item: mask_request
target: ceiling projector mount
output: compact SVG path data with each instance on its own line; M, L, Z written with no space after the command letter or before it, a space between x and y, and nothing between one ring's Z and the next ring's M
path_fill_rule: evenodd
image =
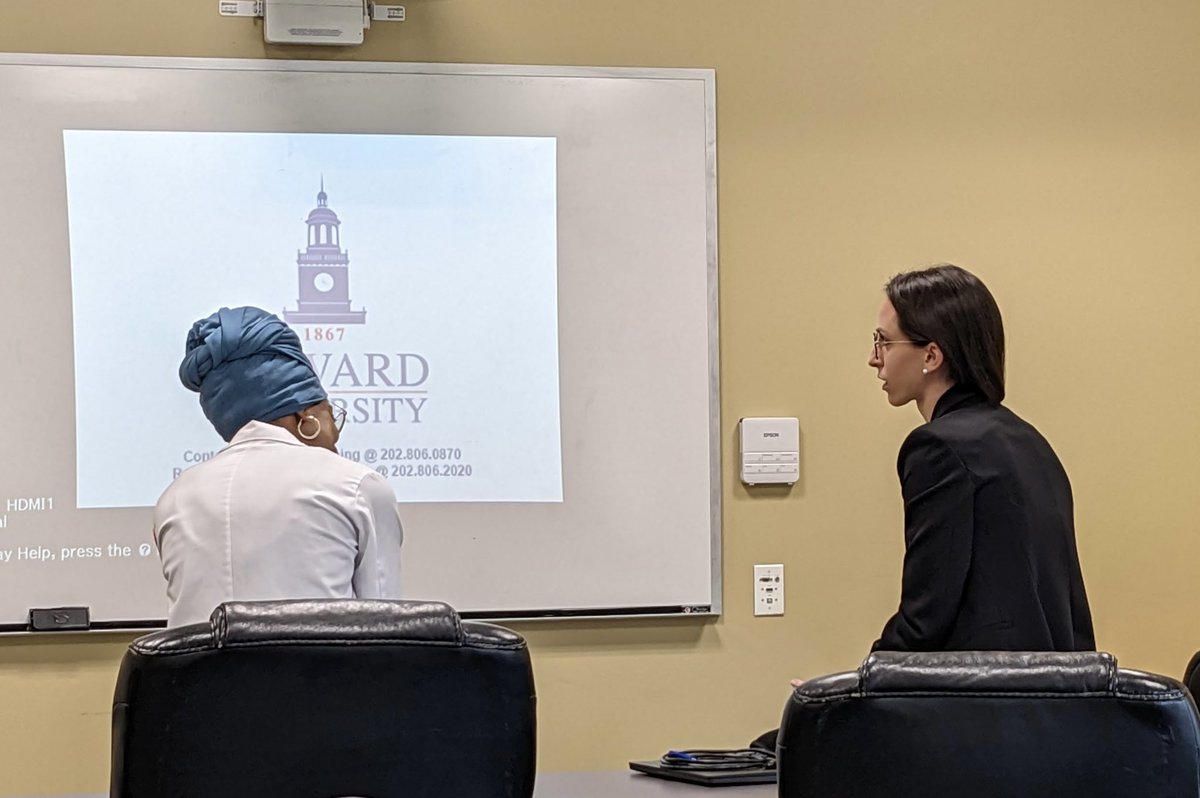
M267 43L283 44L353 46L363 43L365 30L370 27L372 21L401 22L405 20L405 8L401 5L385 5L363 0L218 0L219 13L224 16L259 17L264 19L264 38Z

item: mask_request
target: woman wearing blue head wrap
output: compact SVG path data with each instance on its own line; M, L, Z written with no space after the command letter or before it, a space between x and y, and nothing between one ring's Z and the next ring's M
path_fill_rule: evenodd
M258 308L244 307L222 310L195 323L187 336L186 353L178 374L185 387L200 394L201 409L228 446L211 458L185 471L162 495L155 510L155 534L167 582L169 626L205 621L217 605L224 601L302 598L399 598L399 562L402 533L395 496L385 479L371 469L340 457L335 450L346 412L330 402L295 332L277 317Z

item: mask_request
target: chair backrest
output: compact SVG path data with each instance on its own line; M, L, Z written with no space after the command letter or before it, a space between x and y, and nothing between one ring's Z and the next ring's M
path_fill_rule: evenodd
M210 622L156 632L132 642L120 667L113 707L111 798L291 798L348 796L434 798L530 798L535 775L535 694L528 650L521 636L491 624L464 622L447 604L420 602L344 600L227 603L217 608Z
M1118 668L1113 656L1102 653L941 652L937 653L875 652L856 671L816 678L795 689L785 709L778 741L780 798L835 796L842 798L989 798L993 796L1087 796L1091 798L1194 798L1200 794L1200 731L1195 704L1181 684L1171 678Z
M1193 656L1186 667L1183 678L1183 683L1193 695L1195 697L1200 686L1200 651L1197 651Z

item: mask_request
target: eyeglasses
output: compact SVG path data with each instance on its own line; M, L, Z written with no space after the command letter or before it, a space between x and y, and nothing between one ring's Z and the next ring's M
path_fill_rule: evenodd
M910 344L922 346L929 342L924 341L910 340L892 340L884 338L877 330L872 335L872 349L874 359L881 359L886 347L895 344Z
M335 427L339 433L342 429L348 412L343 408L337 405L331 403L330 405Z

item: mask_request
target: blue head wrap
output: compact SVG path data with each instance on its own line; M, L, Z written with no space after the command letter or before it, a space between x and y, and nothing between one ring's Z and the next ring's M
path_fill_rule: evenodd
M319 403L328 398L310 362L303 352L297 334L275 315L254 307L221 308L217 313L195 323L187 336L186 354L179 368L179 376L185 387L199 393L202 410L227 443L241 427L252 420L271 421Z

